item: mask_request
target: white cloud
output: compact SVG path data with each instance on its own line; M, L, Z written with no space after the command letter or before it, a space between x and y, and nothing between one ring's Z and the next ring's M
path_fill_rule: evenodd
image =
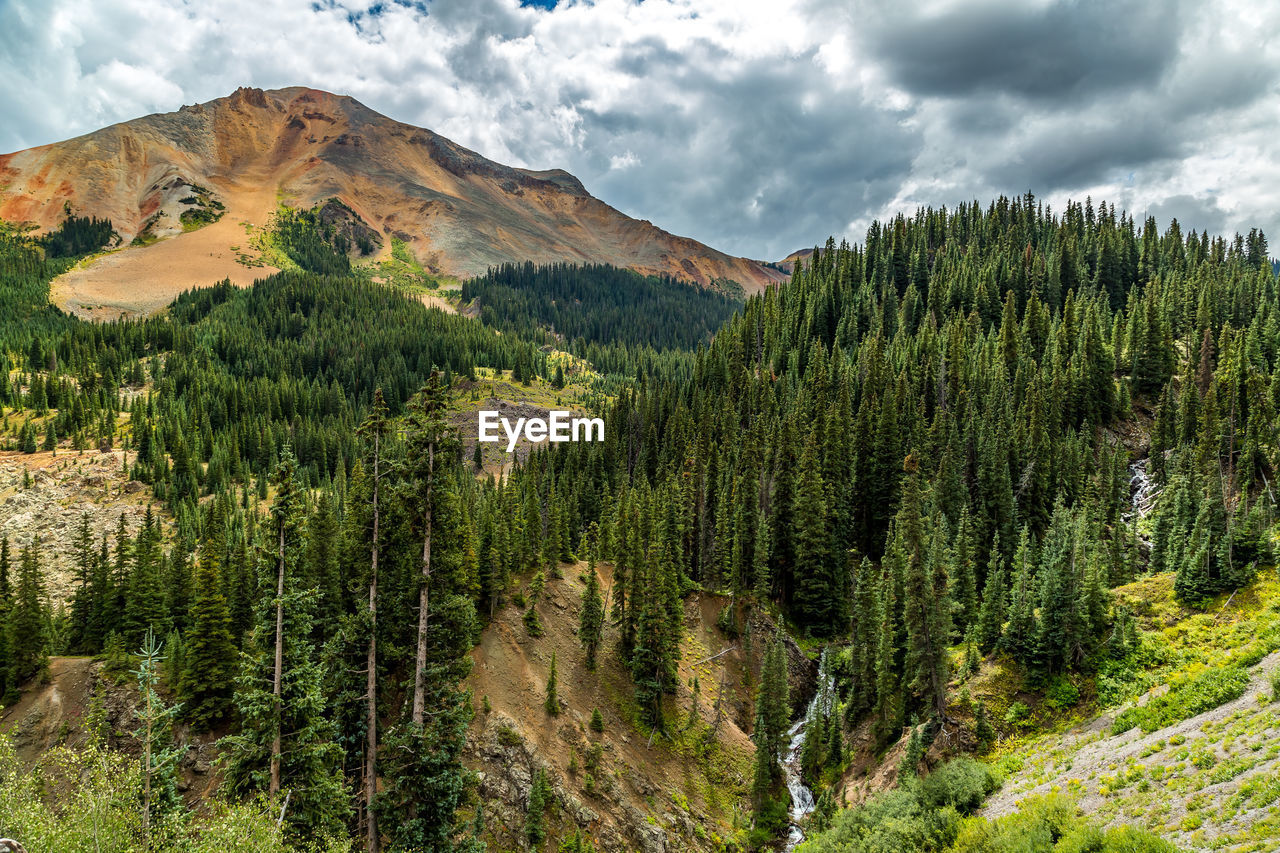
M735 253L775 259L834 234L855 237L871 218L906 209L1031 190L1055 200L1092 193L1132 208L1206 220L1191 226L1280 229L1280 151L1275 103L1280 11L1242 0L1195 4L1150 19L1150 26L1100 53L1096 22L1125 14L1098 0L970 3L906 4L889 16L878 4L837 0L572 0L549 12L519 6L515 0L432 0L425 4L344 0L228 0L158 4L150 0L9 0L0 3L0 149L11 150L76 135L116 121L226 95L239 86L309 85L350 95L394 118L431 128L496 160L521 167L570 169L595 194L628 213Z
M610 158L610 169L613 171L625 170L639 165L641 161L632 151L628 150L619 155L612 155Z

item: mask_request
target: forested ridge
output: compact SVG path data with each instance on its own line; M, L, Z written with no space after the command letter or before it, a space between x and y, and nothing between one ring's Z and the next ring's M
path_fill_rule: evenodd
M543 582L573 559L609 562L614 586L583 598L582 655L619 655L632 673L638 727L659 740L672 734L671 696L691 688L676 676L686 596L698 589L727 595L721 626L730 636L746 633L753 607L781 616L806 644L828 644L829 698L809 721L803 772L818 792L845 766L854 732L868 727L878 748L907 739L904 786L941 730L979 752L994 738L994 722L955 693L986 658L1006 658L1042 691L1070 672L1120 681L1141 664L1130 613L1112 604L1111 587L1152 572L1175 572L1179 599L1192 608L1272 567L1280 344L1277 283L1263 235L1216 238L1083 203L1054 214L1030 196L919 212L872 226L861 246L827 243L782 287L751 298L703 346L675 326L692 299L712 316L724 306L656 283L643 299L611 299L607 324L573 328L559 304L619 271L518 267L496 271L472 293L494 313L481 323L431 310L388 289L339 274L325 244L303 239L316 270L275 275L242 292L226 284L183 295L165 317L94 327L51 312L46 332L4 325L11 372L0 393L15 448L125 446L130 475L149 484L175 521L168 549L153 523L136 534L84 529L75 564L79 590L59 620L42 600L39 546L0 558L0 608L9 627L0 650L0 691L12 695L51 651L102 655L121 674L149 631L164 642L178 719L222 733L229 794L288 794L290 838L360 837L366 849L477 849L485 823L459 755L473 703L459 687L478 628L498 609L519 605L534 636ZM528 381L549 380L542 328L551 326L609 365L606 441L536 453L501 482L475 477L446 418L452 396L474 388L476 367L511 370ZM769 642L759 679L753 800L757 844L785 831L787 795L779 757L792 716L779 640ZM0 261L21 299L37 297L56 268L23 239L10 237ZM1130 513L1130 465L1143 458L1159 493L1150 516ZM620 346L608 339L623 327L655 329ZM959 829L949 824L930 843L944 850ZM819 825L833 819L831 798L819 806Z
M633 271L605 265L535 265L504 264L462 284L462 301L475 304L484 323L517 332L533 340L544 328L563 338L566 343L620 344L661 349L693 349L706 342L740 305L740 301L719 292L666 277L643 276Z

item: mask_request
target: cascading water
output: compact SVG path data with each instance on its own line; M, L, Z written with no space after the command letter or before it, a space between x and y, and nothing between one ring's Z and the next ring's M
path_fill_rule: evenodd
M1143 459L1129 465L1131 501L1131 510L1123 515L1123 520L1131 527L1145 551L1149 551L1151 544L1148 538L1138 533L1137 523L1150 512L1157 496L1156 486L1150 475L1149 460Z
M791 825L784 851L793 851L805 837L800 825L808 815L814 811L816 803L812 792L804 783L802 772L802 757L808 721L831 714L832 679L827 667L827 653L824 649L820 658L817 689L805 713L788 731L788 747L783 763L786 784L791 797L790 821Z

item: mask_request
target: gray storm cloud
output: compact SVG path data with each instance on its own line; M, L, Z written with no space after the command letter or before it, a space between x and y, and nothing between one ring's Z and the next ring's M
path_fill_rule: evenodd
M1017 2L882 4L792 0L771 3L607 0L562 3L552 11L522 7L514 0L443 0L377 3L229 0L161 5L140 0L9 0L0 3L0 148L7 151L69 137L110 123L227 94L238 86L308 85L352 95L382 113L433 129L496 160L535 168L566 167L596 195L624 211L736 254L773 260L834 235L858 239L869 220L905 209L1032 191L1056 203L1089 195L1198 228L1280 231L1280 140L1277 111L1279 10L1249 3Z

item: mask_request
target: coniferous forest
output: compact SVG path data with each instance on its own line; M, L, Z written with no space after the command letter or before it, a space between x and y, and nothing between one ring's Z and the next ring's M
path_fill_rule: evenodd
M123 475L143 489L151 508L137 530L74 519L73 594L55 607L43 580L53 554L0 541L0 705L18 701L58 656L93 656L140 697L138 755L110 749L104 736L60 765L85 798L48 813L11 744L0 739L0 829L63 850L74 832L112 849L279 849L481 851L496 837L463 750L480 701L465 686L482 630L506 609L520 609L530 637L540 631L539 594L549 577L589 572L573 656L626 668L634 740L677 744L686 725L676 702L693 689L679 668L690 600L715 595L723 636L756 649L761 665L748 676L753 754L736 834L717 835L720 850L765 849L789 834L788 730L805 719L801 776L817 800L804 850L1002 850L1039 831L1059 850L1173 850L1141 829L1102 830L1052 798L999 820L971 816L999 783L997 763L979 764L1022 719L973 700L969 684L998 664L1034 695L1061 703L1120 701L1154 663L1133 603L1116 588L1167 576L1179 607L1206 616L1275 567L1275 480L1280 461L1280 290L1265 236L1200 234L1088 201L1052 211L1031 195L906 214L872 225L860 244L826 242L782 285L744 300L603 266L502 266L462 287L477 317L444 313L358 274L313 218L295 216L281 236L302 272L281 272L242 290L226 282L184 294L160 316L93 325L48 307L48 282L73 259L108 244L111 224L74 219L48 239L0 233L0 399L5 447L21 454L123 451ZM606 440L537 451L498 478L474 466L455 413L494 376L559 387L557 347L591 364ZM221 784L211 806L192 808L180 794L173 732L180 727L215 738ZM855 755L895 757L895 789L843 811L832 792ZM531 781L524 843L534 849L593 850L585 834L548 838L543 777ZM1244 692L1239 669L1207 669L1185 695L1213 707ZM808 655L818 669L817 702L790 695L787 654ZM1180 719L1179 709L1146 704L1132 724ZM1280 630L1255 637L1252 664L1280 647ZM554 657L543 704L550 719L560 714ZM1137 483L1156 496L1148 513L1133 509ZM596 566L609 566L606 596Z

